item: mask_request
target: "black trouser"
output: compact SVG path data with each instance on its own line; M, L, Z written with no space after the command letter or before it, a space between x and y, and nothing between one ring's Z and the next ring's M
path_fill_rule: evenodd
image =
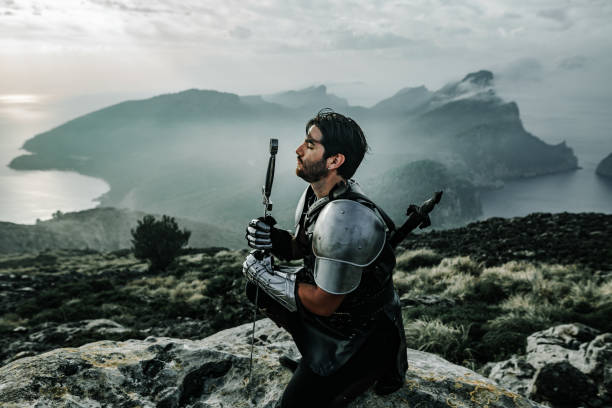
M395 355L398 345L397 330L387 318L383 317L374 331L359 350L339 369L328 376L321 376L313 372L306 362L302 360L286 388L280 402L280 408L319 407L344 407L358 396L367 390L373 383L387 372L395 362ZM296 325L302 324L300 315L296 312L292 313L288 311L272 298L260 289L258 295L258 306L266 315L293 335ZM247 284L247 296L253 303L255 296L255 287L251 284Z

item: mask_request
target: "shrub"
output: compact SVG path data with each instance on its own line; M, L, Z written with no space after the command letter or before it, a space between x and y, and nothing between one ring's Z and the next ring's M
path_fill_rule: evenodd
M165 270L175 259L180 254L181 248L185 246L189 239L191 232L185 229L180 230L174 218L164 215L158 222L152 215L147 215L141 220L139 220L136 229L131 229L133 249L135 257L142 260L146 260L150 262L150 268L152 271Z

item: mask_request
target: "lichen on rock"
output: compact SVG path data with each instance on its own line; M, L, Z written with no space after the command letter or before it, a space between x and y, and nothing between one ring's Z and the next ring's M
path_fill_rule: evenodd
M251 329L250 323L219 332L209 337L197 341L159 337L120 342L104 341L84 345L78 348L57 349L37 356L22 358L0 368L0 407L64 407L73 406L96 407L266 407L271 408L275 406L291 376L291 372L281 366L277 360L283 354L298 358L299 354L289 335L267 318L256 323L252 384L249 384L249 364ZM391 395L382 397L369 392L359 397L351 407L404 407L409 406L446 407L539 407L540 405L498 385L493 381L463 367L451 363L435 355L409 349L408 356L410 364L404 387Z

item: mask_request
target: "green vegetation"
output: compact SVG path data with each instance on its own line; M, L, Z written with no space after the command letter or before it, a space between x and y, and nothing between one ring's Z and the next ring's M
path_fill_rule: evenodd
M190 249L163 273L149 273L147 265L124 251L113 253L96 253L81 251L57 251L40 256L4 256L0 261L0 282L8 295L0 300L0 356L0 362L10 353L6 346L16 340L24 340L29 334L41 330L49 323L59 324L89 319L107 318L121 324L132 331L111 336L85 332L67 341L62 338L47 340L46 349L67 346L75 346L103 339L123 340L130 338L143 338L149 335L163 335L193 339L205 337L223 329L247 322L251 318L252 306L243 294L244 282L241 269L246 252L228 251L220 248ZM52 270L43 270L44 260L50 259L52 254L55 258Z
M604 331L612 331L612 278L584 267L573 265L553 265L513 261L500 266L487 268L468 257L445 258L437 266L417 266L423 263L422 258L433 259L435 254L427 250L405 252L398 257L398 267L394 279L401 297L405 300L412 299L418 305L404 308L403 314L409 347L437 353L449 360L470 367L479 367L487 362L509 358L511 354L524 352L526 337L532 333L561 323L580 322ZM417 301L428 297L428 302Z
M164 214L161 220L157 221L153 215L145 215L142 220L139 220L136 228L131 230L133 251L136 258L149 261L151 271L165 270L176 258L179 254L181 250L188 242L191 232L185 229L181 231L178 226L175 219Z
M69 339L61 337L47 341L46 349L64 346L74 346L102 339L143 338L150 335L200 339L220 330L248 322L252 316L252 306L244 295L244 279L240 269L247 251L231 251L220 248L186 249L165 272L149 272L147 264L137 259L128 250L102 254L94 251L56 251L30 255L13 255L0 257L0 282L3 295L0 300L0 361L10 354L8 345L17 340L26 341L27 336L50 325L90 319L107 318L123 325L132 331L111 335L83 332ZM404 306L403 313L408 347L436 353L453 362L476 369L487 362L509 358L512 354L524 351L526 337L532 333L560 323L580 322L603 331L612 332L612 276L582 266L543 264L516 260L491 268L468 257L441 257L434 251L423 249L399 253L394 280Z

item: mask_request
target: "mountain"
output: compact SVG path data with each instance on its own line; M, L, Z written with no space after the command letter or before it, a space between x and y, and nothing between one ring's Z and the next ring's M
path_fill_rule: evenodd
M477 184L490 184L496 180L504 180L578 169L577 159L570 148L563 142L556 145L548 145L524 129L520 117L518 105L514 102L507 102L498 97L494 89L494 75L488 71L480 71L466 75L461 81L446 85L436 92L430 93L416 87L405 93L411 97L402 98L400 94L377 104L389 110L397 110L404 106L412 107L411 111L404 109L404 120L399 122L395 133L406 135L406 150L413 146L425 146L426 150L453 157L464 165L470 179Z
M295 149L303 140L305 123L320 109L329 106L353 117L365 131L373 154L368 154L356 175L367 192L377 189L377 179L410 163L426 160L438 162L454 176L445 184L448 191L466 191L467 186L476 188L498 185L504 180L576 169L577 161L571 149L563 143L556 145L546 144L523 128L517 104L503 100L495 94L493 73L479 70L434 92L423 87L406 88L371 108L349 106L346 100L327 92L325 85L271 95L240 96L216 91L194 89L138 101L127 101L79 117L30 139L23 146L30 154L17 157L9 164L12 169L51 169L70 170L106 180L112 188L99 199L101 205L188 218L212 224L241 236L245 221L261 213L260 191L269 154L269 138L279 139L274 192L275 216L290 225L296 202L305 184L294 175ZM444 212L450 218L443 225L479 213L478 197L472 192L462 197L472 204ZM403 179L402 183L421 185L422 179ZM378 188L376 200L385 200L385 192ZM392 200L394 209L409 205L399 205Z
M319 110L326 107L332 108L335 110L341 110L346 109L349 105L347 100L332 94L327 94L327 89L325 85L314 86L297 91L289 91L263 96L264 100L294 109L307 110L313 115Z
M468 180L458 176L441 163L429 160L423 160L409 163L396 169L389 170L377 178L377 182L372 181L367 184L371 187L368 191L375 200L399 226L406 218L406 210L409 204L420 204L431 197L435 191L443 191L443 198L431 214L432 228L446 228L464 224L480 216L482 212L478 189Z
M598 164L596 171L597 174L602 176L605 177L612 178L612 153L611 153Z
M372 107L372 110L384 114L410 113L416 109L425 105L430 102L433 93L423 86L410 88L403 88L390 98L381 101Z
M35 225L23 225L5 222L0 222L0 253L35 252L51 249L86 249L100 251L113 251L131 247L131 237L130 230L136 227L138 220L142 219L145 213L113 208L97 208L89 210L62 214L56 213L53 219L39 222ZM189 242L189 247L202 247L227 246L239 248L244 247L244 240L231 232L217 226L191 220L178 218L177 222L181 228L186 228L192 232Z

